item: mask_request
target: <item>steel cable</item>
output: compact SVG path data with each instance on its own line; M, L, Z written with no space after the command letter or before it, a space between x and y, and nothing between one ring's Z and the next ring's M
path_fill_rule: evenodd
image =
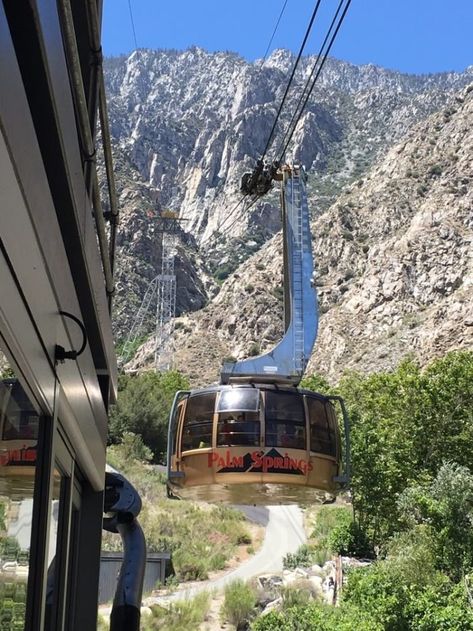
M283 148L279 156L279 161L282 162L290 142L300 119L322 70L326 60L345 17L352 0L347 0L345 7L339 19L334 32L331 38L328 46L323 56L311 86L306 95L299 112L295 121L293 116L292 120L283 140L284 144ZM318 58L311 74L312 75L317 65L320 58L321 52L326 43L332 29L334 25L338 14L345 0L340 0L339 6L330 26L319 53ZM303 95L306 89L306 88L304 88ZM297 112L297 106L296 108L295 115Z
M285 0L282 8L278 18L272 34L268 44L265 52L263 58L260 68L264 66L267 56L276 33L285 10L288 0Z
M316 4L314 9L308 26L297 57L290 76L281 102L276 115L270 134L261 158L263 160L268 151L274 137L277 124L279 119L292 83L303 52L310 33L321 2L321 0L317 0Z

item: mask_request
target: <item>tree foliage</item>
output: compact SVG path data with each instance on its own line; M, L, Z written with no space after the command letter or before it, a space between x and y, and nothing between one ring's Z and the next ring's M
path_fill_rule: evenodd
M371 566L350 571L344 591L341 606L335 609L315 603L293 607L281 613L275 611L256 620L252 628L259 631L314 629L406 631L473 630L473 610L469 588L469 578L473 570L473 352L450 352L423 369L413 360L405 360L395 371L368 375L347 372L335 388L316 375L304 380L304 386L322 392L342 395L350 412L353 475L352 487L355 522L346 509L333 507L331 513L323 508L313 533L335 552L352 554L359 545L356 538L376 549L378 558Z
M434 361L424 371L412 360L405 360L396 371L365 376L355 373L345 374L337 388L337 393L344 397L350 412L353 475L352 480L353 500L356 516L361 528L368 533L374 544L379 547L401 526L398 499L406 488L420 481L433 479L445 460L449 460L473 469L473 352L450 352L444 358Z
M119 378L118 402L111 409L110 413L109 434L109 443L113 444L121 442L125 433L130 432L141 437L143 442L153 453L155 462L162 460L166 450L168 419L175 391L189 388L188 380L177 371L172 371L160 373L151 371L137 374L122 374Z

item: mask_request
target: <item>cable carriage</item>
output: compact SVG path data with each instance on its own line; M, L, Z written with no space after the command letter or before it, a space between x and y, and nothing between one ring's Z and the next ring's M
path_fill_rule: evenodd
M173 497L240 504L326 503L334 500L338 491L349 482L349 427L347 413L342 399L298 388L316 339L318 324L316 291L313 279L313 263L304 170L297 166L284 166L274 179L281 180L281 197L284 251L285 336L269 353L233 363L224 363L220 384L199 390L177 392L171 412L168 435L168 494ZM342 419L345 439L342 445L338 419Z

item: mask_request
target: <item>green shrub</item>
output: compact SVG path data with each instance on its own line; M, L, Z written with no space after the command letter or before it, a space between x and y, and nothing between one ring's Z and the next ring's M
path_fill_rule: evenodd
M282 607L283 610L296 606L300 606L307 605L311 600L315 594L313 588L309 582L304 581L286 586L281 589Z
M244 624L249 622L254 615L257 601L256 595L251 587L240 580L236 580L225 587L224 594L224 601L221 612L224 619L232 624L238 629Z
M201 592L193 598L188 600L179 601L170 604L169 608L158 606L151 607L152 613L151 617L146 618L142 618L142 628L146 631L154 631L159 629L159 631L191 631L199 628L200 624L204 621L209 609L210 599L208 592Z
M250 357L253 357L259 355L260 351L260 345L257 343L253 343L250 347L248 353Z
M153 455L151 449L144 444L140 435L125 431L122 436L120 444L111 446L108 450L107 455L107 462L111 465L119 470L123 468L123 463L130 463L131 461L148 462L152 461Z
M294 569L298 567L309 567L313 562L312 551L310 547L306 544L302 544L295 553L288 553L283 559L283 567L286 569Z
M375 555L371 544L365 533L364 533L356 522L351 521L349 522L342 522L336 525L327 538L327 544L329 548L333 553L347 556L366 557L371 558Z
M363 612L345 605L338 608L312 603L295 606L280 612L273 611L256 619L251 626L252 631L391 631L390 629L386 629L368 615Z
M352 510L350 507L330 506L322 506L318 511L316 515L316 522L311 537L319 539L325 537L340 523L350 523L352 519Z
M439 165L438 164L431 166L429 169L429 175L434 176L436 176L441 175L442 171L442 167Z

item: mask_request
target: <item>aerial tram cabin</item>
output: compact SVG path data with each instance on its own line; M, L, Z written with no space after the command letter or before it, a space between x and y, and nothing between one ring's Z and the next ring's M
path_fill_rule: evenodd
M170 463L169 488L172 493L182 498L239 504L290 504L320 503L332 501L344 480L342 474L342 449L337 418L337 408L344 413L339 400L295 387L270 384L249 384L245 383L210 387L205 389L178 393L170 426Z
M168 437L168 494L173 497L237 504L287 504L326 503L334 500L338 492L347 484L349 475L349 428L347 412L341 397L328 396L297 388L316 340L318 322L316 292L313 280L313 264L304 171L299 167L285 167L277 174L282 183L286 333L283 338L272 351L264 355L224 365L220 384L199 390L177 392L171 412ZM256 189L261 188L255 176L245 175L245 187L252 181ZM342 445L340 426L344 429L345 440Z

